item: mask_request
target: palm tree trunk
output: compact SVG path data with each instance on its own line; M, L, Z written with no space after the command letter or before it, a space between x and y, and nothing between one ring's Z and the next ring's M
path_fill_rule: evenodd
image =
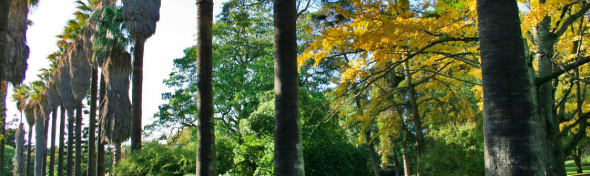
M68 110L68 129L67 154L66 173L67 176L72 176L73 172L73 166L74 162L73 158L74 146L74 122L75 118L74 115L74 111Z
M75 134L76 141L75 144L75 170L74 172L75 176L81 176L82 170L81 172L82 166L81 168L82 156L82 150L81 143L82 137L81 139L82 134L81 130L82 126L82 109L83 105L81 101L77 103L76 117Z
M61 106L60 111L60 126L59 137L58 164L57 170L58 176L63 176L64 174L63 170L64 170L63 166L64 162L64 148L65 150L64 142L65 128L66 122L65 124L66 117L65 119L66 114L65 109L63 106Z
M44 169L43 162L45 159L45 143L44 139L45 133L44 135L45 129L45 121L43 118L37 117L34 119L36 120L35 125L35 135L36 139L35 156L35 166L34 175L37 176L43 176L43 171Z
M55 149L56 131L57 113L58 111L56 107L53 112L53 116L51 120L52 121L51 136L50 160L49 167L49 176L53 176L54 175L55 163Z
M45 121L44 128L44 136L43 141L45 145L43 146L44 150L43 153L43 164L42 175L45 176L47 171L47 156L48 152L46 147L47 145L47 140L49 128L49 115L48 117Z
M297 47L296 24L297 15L296 8L296 0L283 0L279 1L274 1L274 22L275 32L274 39L275 57L274 61L275 107L275 129L274 176L300 176L305 175L304 170L304 165L300 127L298 113L298 82L297 59Z
M31 151L32 139L33 125L29 125L28 136L27 156L26 160L25 173L28 176L30 175L31 167Z
M14 162L15 166L13 171L13 175L16 176L25 176L25 169L26 165L24 161L24 155L25 157L24 148L24 134L23 123L20 123L15 135L16 141L15 161ZM21 121L22 119L22 112L21 114Z
M88 148L88 152L87 175L89 176L93 176L97 173L95 171L96 169L94 153L95 149L95 130L97 105L98 81L98 70L95 66L92 70L92 74L91 95L90 110L89 127L89 131L88 133L89 137Z
M0 36L5 36L7 30L8 24L9 9L11 2L11 0L0 0ZM6 58L5 59L6 53L5 55L7 44L6 37L0 37L0 68L4 62ZM0 70L0 81L4 80L4 72Z
M104 176L105 174L105 156L104 143L102 139L102 128L98 128L98 135L97 160L97 176ZM102 107L106 92L106 85L103 74L101 74L100 84L99 95L100 106ZM102 111L99 111L100 115L98 115L102 117ZM101 109L103 108L98 108Z
M143 66L143 56L144 52L145 40L143 39L133 41L135 45L134 50L133 68L132 89L132 109L131 113L132 115L131 138L131 152L137 151L141 150L142 117L142 106Z
M199 124L197 162L196 171L197 175L204 176L211 176L216 175L215 156L215 150L214 121L213 116L214 112L212 91L212 41L213 7L213 0L197 0L198 16L198 31L197 35L198 41L197 47L198 75L198 104L197 102L198 110Z
M546 170L542 154L543 138L540 134L543 129L535 115L535 108L532 83L530 79L525 57L525 51L520 26L519 13L516 0L477 0L477 6L479 25L481 54L482 58L482 71L484 95L484 127L486 176L501 176L524 175L534 176L545 175Z
M5 81L1 81L0 86L0 116L1 120L0 127L0 133L3 137L5 134L5 128L6 110L7 86L7 82ZM0 173L3 173L4 165L5 144L6 139L2 138L1 140L0 138Z

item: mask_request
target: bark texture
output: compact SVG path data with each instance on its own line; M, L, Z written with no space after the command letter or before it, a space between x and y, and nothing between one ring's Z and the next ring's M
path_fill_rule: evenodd
M297 46L296 23L297 16L296 5L296 0L280 0L274 1L274 54L274 79L275 101L275 115L274 176L301 176L305 175L301 136L301 130L299 122L298 101L298 81L297 58Z
M484 112L485 164L487 176L504 176L525 175L534 176L546 174L545 163L542 157L543 134L537 133L543 129L535 115L535 97L532 90L532 82L529 75L520 25L519 14L516 0L477 0L477 6L479 25L484 97Z
M82 125L82 112L83 106L82 102L78 102L78 107L76 111L75 128L75 160L74 175L77 176L81 176L82 172L82 166L81 168L82 158L82 147L81 145L82 141L81 135L82 137L82 129L81 131Z
M57 114L58 112L56 107L53 112L53 115L51 121L51 137L50 154L49 171L48 175L51 176L55 175L54 174L55 167L55 150L56 134Z
M64 151L65 147L64 144L65 130L66 122L65 124L66 116L65 108L62 106L61 106L60 111L60 127L59 136L58 163L57 170L58 176L63 176L64 174L64 156L65 152Z
M133 72L132 85L133 83L132 92L132 103L131 114L132 118L131 123L131 146L132 152L140 150L142 145L141 141L142 127L142 101L143 79L143 57L145 44L145 40L137 40L135 41L133 65Z
M98 135L97 140L98 138L97 145L98 143L97 152L97 170L96 175L99 176L104 176L105 174L105 158L104 145L104 141L100 139L102 139L102 128L98 127ZM100 108L101 110L103 105L106 92L106 84L104 79L104 75L101 74L100 85L99 94ZM102 111L99 112L99 116L102 116Z
M95 176L96 174L95 155L95 133L96 117L97 105L98 81L98 70L95 66L92 70L91 96L90 101L90 110L88 138L88 146L87 175L90 176Z
M213 9L213 0L197 0L198 23L197 42L197 60L198 82L197 86L198 90L198 103L197 101L199 122L197 161L196 172L198 176L216 176L215 155L214 117L212 75L212 43Z

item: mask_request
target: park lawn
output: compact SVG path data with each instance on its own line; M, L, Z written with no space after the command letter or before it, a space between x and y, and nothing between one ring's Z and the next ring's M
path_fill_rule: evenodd
M568 175L575 174L576 174L576 168L574 163L573 160L567 160L565 164L566 166L566 171ZM582 159L582 169L584 173L590 173L590 165L588 161L589 160Z

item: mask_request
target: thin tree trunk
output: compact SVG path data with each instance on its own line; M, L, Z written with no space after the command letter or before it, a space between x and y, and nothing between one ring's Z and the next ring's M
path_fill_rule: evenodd
M74 122L75 120L74 111L70 110L67 111L68 115L68 129L67 154L66 173L67 176L72 176L73 174L73 166L74 162L73 158L74 146Z
M573 159L576 167L576 172L579 173L583 173L582 167L581 164L581 157L582 155L581 148L577 148L575 153L572 156Z
M402 158L404 167L404 175L407 176L411 176L410 168L408 160L406 154L406 148L404 143L402 146L402 151L401 149L402 154Z
M135 46L134 49L132 86L132 108L131 112L132 116L131 137L131 153L141 150L142 118L142 106L143 66L143 58L145 42L145 38L140 40L135 40L134 42Z
M397 153L394 149L393 151L393 153L395 168L395 176L401 176L401 169L400 162L399 162Z
M213 0L197 0L198 21L197 46L197 59L198 63L197 67L198 75L198 100L197 104L198 108L198 120L199 124L197 161L196 172L198 176L211 176L216 175L215 156L214 118L213 117L214 112L213 101L212 70L212 41L213 7Z
M5 134L6 109L7 87L7 82L5 81L1 81L0 86L0 116L1 120L0 127L0 133L3 137ZM2 175L4 167L4 161L5 147L6 139L2 138L0 141L0 175Z
M380 170L381 170L380 166L379 162L380 164L379 158L374 145L371 138L371 134L370 129L366 129L366 130L365 134L367 143L368 144L371 161L371 163L373 170L375 176L380 176Z
M424 151L424 139L422 129L422 123L421 121L417 103L415 90L413 85L412 78L411 68L408 60L405 61L404 70L405 74L407 83L408 83L408 94L410 105L410 110L412 118L414 125L413 125L415 133L417 140L416 142L417 146L416 165L420 167L421 158L422 154ZM420 175L420 168L416 166L416 172L418 176Z
M42 116L36 113L35 124L35 135L36 139L35 156L35 166L34 175L37 176L43 176L43 171L44 167L43 166L43 162L45 159L44 154L45 156L45 143L44 138L45 122L44 118L39 117L37 116Z
M49 120L49 115L47 115L47 119L45 120L44 129L44 136L43 141L44 145L43 146L44 150L43 151L42 174L44 176L47 174L47 153L48 155L47 146L47 140L49 129L49 124L50 118Z
M547 136L545 137L548 143L548 147L552 152L542 153L546 154L548 159L546 165L549 175L564 176L566 175L564 161L564 156L562 143L560 135L559 125L559 121L553 109L555 101L553 87L549 81L537 87L538 91L537 108L540 123L547 127L546 132ZM552 59L553 55L553 45L556 40L550 31L551 25L551 18L547 16L535 27L535 45L536 43L535 58L538 62L538 72L539 78L553 73L553 63ZM545 0L540 0L539 3L545 3Z
M26 163L25 174L28 176L30 175L31 167L31 160L32 146L31 148L32 143L32 139L33 125L29 125L28 139L27 154Z
M25 176L25 169L26 165L24 159L25 155L24 150L24 130L23 123L20 123L18 128L15 134L16 144L15 156L15 160L14 162L15 166L13 171L13 175L16 176ZM22 111L21 113L21 122L22 120Z
M296 0L283 0L279 1L274 1L274 25L275 29L274 40L274 75L275 105L275 129L274 176L305 176L304 167L303 150L300 130L298 104L298 81L297 58L297 46L296 23L297 17Z
M62 105L60 108L60 126L59 137L58 164L57 170L58 176L63 176L64 174L63 170L64 170L63 166L64 162L64 148L65 150L64 141L65 130L66 122L65 124L66 117L65 119L66 115L65 109Z
M51 136L50 160L49 167L49 176L54 176L55 162L55 153L56 127L58 109L56 107L53 112L53 116L51 120L52 121Z
M97 105L98 81L98 70L95 66L92 70L92 78L91 91L90 106L89 129L88 133L89 137L88 146L88 152L87 175L90 176L95 176L96 172L95 157L95 129L97 109Z
M508 176L519 175L536 176L545 175L547 171L543 156L543 128L535 115L535 100L532 82L529 76L529 71L526 64L524 44L520 27L519 13L516 0L477 0L477 4L482 62L482 71L484 95L484 111L485 163L487 176Z
M97 160L97 176L104 176L105 174L105 152L104 143L102 139L102 128L98 128L98 135ZM102 107L106 92L106 84L104 79L104 75L101 73L100 85L99 94L100 107ZM99 111L100 116L102 117L102 111ZM101 109L103 108L98 108Z
M75 146L75 165L74 172L75 176L81 176L82 170L81 172L82 166L81 168L82 158L82 145L81 147L82 140L81 136L82 136L81 128L82 128L82 114L83 105L81 101L77 103L76 117L75 132L75 141L76 139Z

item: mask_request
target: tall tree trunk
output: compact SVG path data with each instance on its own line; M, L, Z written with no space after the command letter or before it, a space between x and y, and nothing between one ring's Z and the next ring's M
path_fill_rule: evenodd
M97 176L104 176L105 174L105 152L104 143L102 139L102 128L98 128L98 135L97 160ZM100 107L104 106L103 105L104 100L106 92L106 84L104 79L104 75L101 73L100 85L99 94ZM102 111L99 111L100 117L102 117ZM101 109L103 108L98 108Z
M81 169L82 169L81 165L82 161L82 147L81 145L82 141L81 135L82 137L82 130L81 132L82 124L82 114L83 105L81 101L77 103L76 117L75 132L75 162L74 175L77 176L81 176L82 172Z
M45 133L44 135L46 122L43 118L37 116L42 116L36 113L35 124L35 134L36 140L35 145L36 143L35 152L35 166L34 175L37 176L43 176L43 172L44 168L43 166L43 162L45 159L45 151L46 145L44 139Z
M197 59L198 63L197 67L198 75L198 82L197 86L198 90L198 100L197 104L198 108L198 120L199 124L197 161L196 172L198 176L211 176L216 175L215 154L214 117L212 75L212 37L213 15L213 0L197 0L198 21L197 46Z
M5 36L7 31L8 25L9 8L12 0L0 0L0 36ZM0 37L0 68L6 59L6 49L8 45L7 42L6 37ZM4 71L0 71L0 81L4 80Z
M90 108L89 127L88 136L89 134L88 149L87 176L95 176L96 172L95 157L95 130L97 109L98 77L98 70L95 66L92 70L92 80L91 89Z
M67 154L66 171L66 175L68 176L72 176L73 174L73 166L74 162L73 158L74 146L74 122L75 120L74 111L70 110L67 111L68 115L68 129Z
M18 128L15 134L16 144L15 157L13 175L16 176L25 176L25 169L26 165L24 159L25 155L24 150L24 135L25 135L23 127L23 123L20 123ZM21 113L21 122L22 120L22 111Z
M55 153L56 127L58 109L56 107L53 111L53 115L51 121L52 121L51 136L50 154L49 171L49 176L54 176L55 162Z
M143 58L145 42L145 39L134 40L134 49L133 67L132 90L132 109L131 113L132 115L131 138L131 153L141 150L142 118L142 106L143 66Z
M406 148L404 143L402 146L402 151L401 149L402 154L402 158L404 167L404 175L407 176L411 176L410 167L407 157L406 152Z
M25 173L28 176L30 175L31 169L31 160L32 146L31 148L32 143L32 139L33 125L29 125L28 136L27 156L26 160Z
M274 1L274 55L274 79L275 101L275 127L274 176L305 176L304 167L303 150L300 130L298 104L298 81L297 58L297 46L296 23L297 17L296 0L283 0L279 1Z
M42 147L44 148L43 155L43 164L42 175L45 176L47 173L47 156L48 152L46 147L47 145L47 140L49 129L49 116L48 114L46 121L45 119L44 130L44 136L43 141L45 145Z
M414 123L413 128L414 126L415 135L417 139L416 144L417 142L417 148L416 165L418 166L420 165L422 153L424 152L424 140L422 128L422 123L421 121L417 103L415 89L413 85L412 78L411 68L408 60L405 61L404 70L405 74L407 83L408 85L408 94L410 105L410 110L412 119ZM420 168L416 166L416 175L420 175Z
M375 147L371 137L371 133L369 128L367 128L365 133L366 139L369 149L371 163L373 170L375 176L380 176L380 170L381 172L379 157L375 149Z
M519 14L516 0L477 0L477 4L482 62L482 71L484 95L484 135L486 176L504 176L521 175L536 176L545 175L547 171L543 156L543 141L544 137L542 133L544 129L535 115L535 100L532 82L526 65L525 52L520 25Z
M59 136L58 163L57 170L58 176L63 176L64 174L64 170L63 166L64 162L64 148L65 150L64 141L65 130L66 122L65 124L66 117L65 119L66 114L65 109L62 105L60 108L60 127Z
M397 152L394 149L393 151L393 155L395 167L395 176L401 176L401 166L399 161L398 158Z
M581 164L581 159L582 155L581 148L577 147L575 152L573 155L572 153L572 157L574 161L576 168L576 172L579 173L583 173L582 167Z
M553 152L546 152L547 158L547 170L549 175L564 176L566 175L564 161L564 156L562 143L560 135L559 125L559 121L554 111L554 105L555 101L553 87L550 80L548 82L538 86L537 104L538 114L540 120L540 124L546 124L546 137L545 137L548 143L548 147ZM553 55L553 45L556 40L550 31L551 25L551 18L547 16L535 27L535 58L538 62L538 75L541 77L546 76L554 72L552 59ZM539 3L545 3L545 0L540 0Z
M0 81L0 116L1 120L0 127L0 134L5 137L5 129L6 113L7 109L6 108L7 88L7 82L5 81ZM0 175L2 175L4 167L4 162L5 146L6 140L3 136L3 138L0 138Z

